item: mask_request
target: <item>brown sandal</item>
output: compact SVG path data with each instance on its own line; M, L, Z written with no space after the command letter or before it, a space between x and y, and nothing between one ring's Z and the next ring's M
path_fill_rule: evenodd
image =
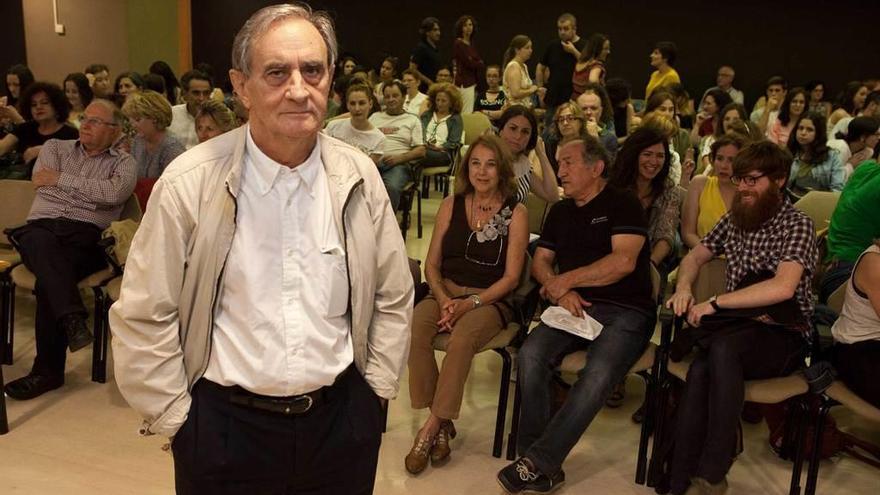
M457 433L454 425L451 420L445 420L441 425L433 448L430 453L430 456L432 465L437 465L447 460L448 460L451 450L450 441L456 437Z

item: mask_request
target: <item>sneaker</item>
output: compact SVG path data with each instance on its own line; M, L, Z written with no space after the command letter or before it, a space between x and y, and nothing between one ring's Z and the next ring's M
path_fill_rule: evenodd
M543 473L527 458L522 457L515 462L502 469L497 476L498 482L507 493L512 494L522 493L527 494L540 494L551 493L563 485L565 480L565 473L560 469L554 476L548 476Z

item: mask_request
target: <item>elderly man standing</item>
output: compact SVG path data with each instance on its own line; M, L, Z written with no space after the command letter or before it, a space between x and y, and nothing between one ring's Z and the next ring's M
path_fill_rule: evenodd
M610 185L601 176L609 160L607 152L595 138L588 136L582 141L572 141L559 149L559 177L567 199L554 204L546 220L532 264L532 275L542 285L541 294L551 302L577 317L588 315L605 326L593 341L543 323L531 332L519 352L518 382L523 396L518 443L520 458L500 471L497 479L507 493L550 493L564 483L563 462L620 381L646 348L655 323L648 245L646 241L648 226L638 199L628 192ZM586 348L589 358L559 412L551 416L550 386L554 369L565 355Z
M384 402L396 396L408 349L413 287L404 246L387 195L373 161L355 148L320 134L337 52L333 24L327 15L300 4L266 7L253 14L234 39L230 77L241 102L249 111L249 124L204 143L177 158L160 177L128 258L120 299L110 311L117 384L125 398L145 419L142 433L171 437L178 494L266 493L371 494L381 438Z
M131 196L137 178L136 165L130 155L111 147L121 133L122 114L110 101L98 99L93 102L84 110L79 140L49 140L43 146L36 161L32 179L37 191L26 225L15 230L11 236L19 249L24 264L36 277L35 291L37 300L35 328L37 352L31 373L6 385L6 392L12 398L22 400L31 399L63 385L67 348L74 352L92 343L92 336L86 324L88 314L76 285L84 277L107 265L97 244L103 231L113 220L117 220L127 199Z

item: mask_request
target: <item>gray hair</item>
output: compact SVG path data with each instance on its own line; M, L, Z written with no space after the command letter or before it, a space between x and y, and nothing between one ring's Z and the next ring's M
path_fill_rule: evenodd
M279 4L263 8L254 13L245 23L234 38L232 53L232 68L241 72L246 76L250 76L250 64L251 54L255 41L267 31L272 24L292 17L303 19L311 23L319 32L325 43L328 54L328 69L333 70L338 54L338 47L333 22L328 13L324 11L313 11L309 5L297 2L292 4Z
M122 125L128 119L119 107L115 103L110 100L102 98L94 98L90 104L97 104L104 107L112 113L113 123L118 125Z

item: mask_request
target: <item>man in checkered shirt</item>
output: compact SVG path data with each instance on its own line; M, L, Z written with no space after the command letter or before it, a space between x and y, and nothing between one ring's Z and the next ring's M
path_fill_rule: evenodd
M63 385L67 348L74 352L92 343L92 336L86 324L88 313L77 288L77 281L107 266L98 244L103 229L119 218L124 204L132 194L137 178L136 164L129 154L115 149L111 145L119 138L124 117L116 106L107 100L96 99L83 111L79 140L49 140L42 147L35 164L32 180L37 192L25 225L15 230L11 236L20 252L24 264L36 277L35 292L37 301L35 322L36 356L31 373L7 384L6 391L11 398L22 400L31 399Z
M709 344L701 346L688 372L686 387L678 408L671 485L672 493L723 493L727 486L725 477L734 459L739 418L743 406L745 381L787 375L802 365L812 311L810 283L817 260L816 240L812 220L793 207L784 192L792 160L791 154L772 143L764 141L745 146L734 159L732 180L738 187L731 209L681 263L675 295L666 303L680 316L686 314L689 325L702 332ZM719 255L727 258L727 292L698 303L694 300L691 287L702 265ZM768 317L779 313L780 307L787 310L786 322Z

